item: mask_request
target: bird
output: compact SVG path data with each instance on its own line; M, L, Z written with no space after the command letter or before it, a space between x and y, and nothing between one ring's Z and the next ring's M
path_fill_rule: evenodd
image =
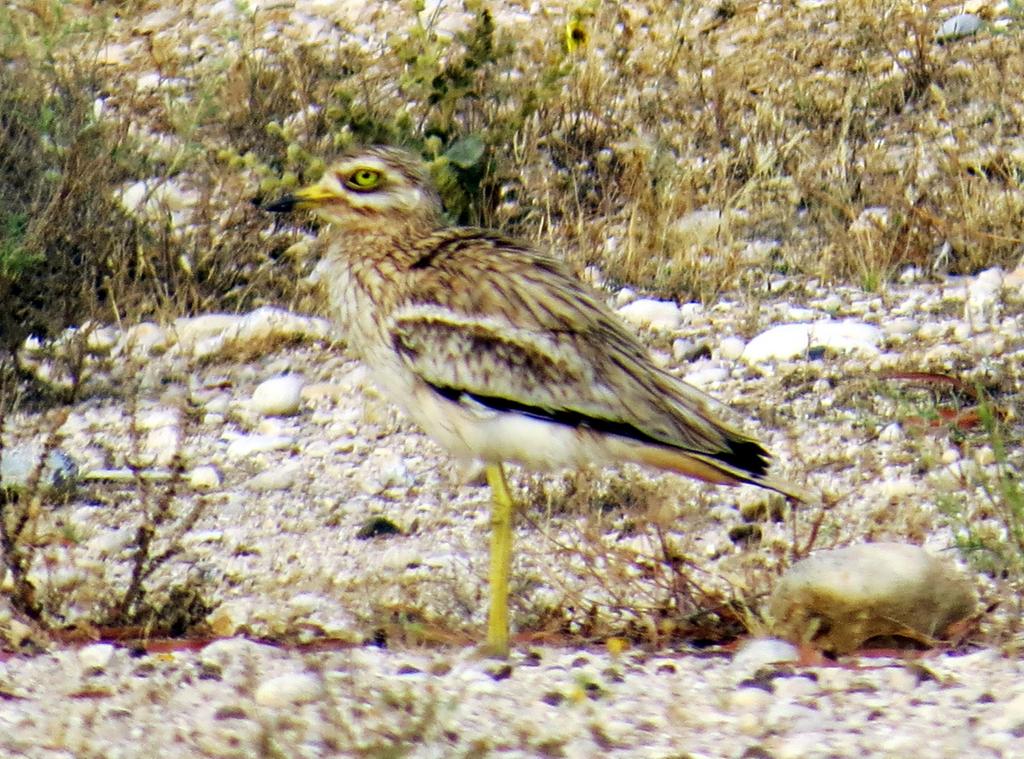
M310 212L321 222L315 275L325 287L328 315L345 337L348 348L362 360L380 391L451 455L465 463L482 462L492 494L488 616L485 649L497 658L509 655L508 591L511 568L514 503L503 466L511 462L536 471L634 463L718 484L750 484L778 492L798 502L809 499L806 490L767 473L771 456L761 443L722 420L720 403L656 365L639 339L612 311L597 290L578 279L561 259L530 244L488 229L448 224L426 161L401 147L374 145L350 149L330 164L319 180L263 206L271 213Z

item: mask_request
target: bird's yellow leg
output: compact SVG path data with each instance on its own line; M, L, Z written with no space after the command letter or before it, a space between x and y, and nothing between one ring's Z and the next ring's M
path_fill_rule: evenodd
M490 559L489 589L490 599L488 619L487 652L492 656L504 658L509 654L509 630L508 607L509 583L511 568L513 502L501 463L486 465L486 475L492 494Z

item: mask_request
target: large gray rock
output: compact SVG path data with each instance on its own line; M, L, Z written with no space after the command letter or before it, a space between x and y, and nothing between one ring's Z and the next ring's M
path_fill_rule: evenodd
M842 654L856 649L872 638L895 636L930 644L942 636L950 624L970 616L976 610L977 600L973 586L952 563L934 556L918 546L895 543L870 543L821 552L799 562L783 575L769 602L773 635L795 642L809 644L822 650Z

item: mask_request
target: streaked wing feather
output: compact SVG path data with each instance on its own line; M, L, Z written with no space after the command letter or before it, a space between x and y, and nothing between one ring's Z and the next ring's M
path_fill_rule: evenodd
M391 314L391 334L393 345L409 369L429 384L448 393L467 393L479 401L545 417L568 424L577 424L713 456L733 456L736 445L751 444L756 450L736 453L755 469L763 468L758 445L714 419L704 394L652 366L642 347L588 291L567 276L556 280L562 289L551 288L551 272L535 280L521 270L508 272L499 284L503 303L531 302L530 324L513 324L506 309L496 309L494 301L478 303L492 293L493 280L457 302L462 308L443 307L423 301L407 303ZM459 261L463 273L468 263ZM433 266L445 263L434 258Z

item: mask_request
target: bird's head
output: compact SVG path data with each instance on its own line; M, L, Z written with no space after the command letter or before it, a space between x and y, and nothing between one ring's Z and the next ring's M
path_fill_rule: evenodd
M425 164L418 156L402 149L382 146L373 146L350 151L330 165L318 182L295 191L266 206L266 210L273 212L289 212L295 210L309 209L324 221L344 231L356 231L364 228L385 229L390 225L421 225L431 227L440 225L442 217L441 202Z

